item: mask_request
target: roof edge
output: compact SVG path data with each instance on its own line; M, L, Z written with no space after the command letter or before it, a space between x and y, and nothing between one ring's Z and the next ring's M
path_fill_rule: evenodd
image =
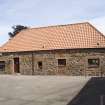
M87 23L94 29L101 35L105 37L105 35L100 31L92 24L88 22Z
M36 29L44 28L55 27L60 27L64 26L73 25L86 24L92 24L88 22L79 22L77 23L65 24L59 25L61 24L57 25L52 25L44 26L40 27L42 26L30 28L29 28L25 30Z
M50 51L63 50L79 50L92 49L105 49L105 47L101 47L99 48L71 48L63 49L65 48L59 49L51 49L47 50L49 49L43 50L35 50L23 51L3 51L5 52L2 51L1 53L16 53L29 52L33 52L46 51Z

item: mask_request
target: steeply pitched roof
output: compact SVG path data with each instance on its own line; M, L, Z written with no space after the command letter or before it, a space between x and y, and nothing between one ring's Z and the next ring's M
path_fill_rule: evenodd
M18 34L12 39L7 42L3 47L4 51L9 52L26 51L32 51L45 50L62 49L69 49L86 48L105 48L105 38L103 34L101 33L90 24L91 23L86 22L84 23L70 24L66 25L62 25L54 26L44 27L28 29L22 31Z

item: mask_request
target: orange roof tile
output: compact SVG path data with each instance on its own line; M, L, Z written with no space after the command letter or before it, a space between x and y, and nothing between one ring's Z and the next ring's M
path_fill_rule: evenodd
M12 39L8 41L5 45L2 46L5 52L9 52L26 51L30 51L45 50L62 49L69 49L86 48L105 48L105 38L103 34L101 33L94 27L89 23L87 22L83 23L71 24L66 25L62 25L54 26L44 27L28 29L22 31L18 34Z

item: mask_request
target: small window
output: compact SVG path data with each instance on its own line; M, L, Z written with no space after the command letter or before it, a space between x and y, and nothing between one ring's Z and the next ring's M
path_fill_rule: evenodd
M38 64L38 68L41 69L42 69L42 61L39 61Z
M88 59L88 67L99 67L100 62L99 58L95 59Z
M0 61L0 71L4 71L5 69L5 61Z
M66 59L58 59L58 66L66 66Z

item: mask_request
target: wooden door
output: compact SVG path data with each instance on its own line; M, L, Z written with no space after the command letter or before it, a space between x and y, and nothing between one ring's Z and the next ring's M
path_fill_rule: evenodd
M19 58L14 58L14 72L16 73L20 73L20 69Z

